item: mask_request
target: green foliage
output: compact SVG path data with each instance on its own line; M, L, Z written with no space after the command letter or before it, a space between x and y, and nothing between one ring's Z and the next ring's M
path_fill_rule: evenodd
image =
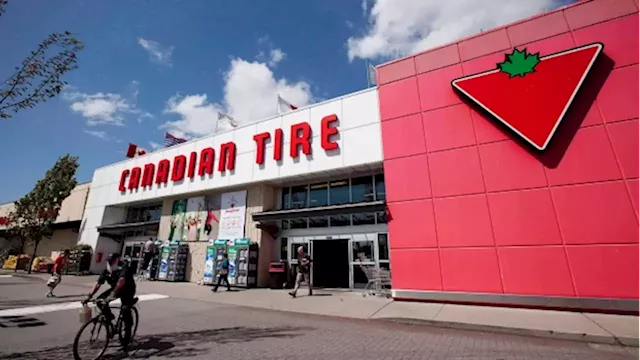
M15 203L15 210L10 216L12 232L16 233L21 238L30 240L35 244L32 259L34 259L38 245L44 236L50 238L53 232L52 226L56 219L64 199L68 197L77 184L75 174L78 167L78 158L67 154L57 160L53 167L47 171L44 177L36 183L35 188Z
M506 55L506 59L503 63L499 63L498 66L502 72L509 74L511 78L517 76L523 77L529 73L533 73L535 68L540 61L539 58L539 53L533 54L528 54L526 50L520 51L514 49L513 53Z
M34 107L38 104L58 95L67 83L61 79L64 74L77 68L77 55L84 47L83 43L74 37L69 31L59 33L52 33L43 41L23 60L21 65L15 68L15 72L0 85L0 118L8 118L20 110ZM0 17L5 11L7 0L0 0Z

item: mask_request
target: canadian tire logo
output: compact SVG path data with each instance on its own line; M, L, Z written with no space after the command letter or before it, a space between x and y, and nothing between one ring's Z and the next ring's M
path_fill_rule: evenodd
M504 62L497 64L497 68L484 72L452 80L452 86L540 151L547 147L555 132L568 110L598 56L602 52L603 44L594 43L541 57L539 53L531 54L526 49L520 50L514 49L512 53L506 54Z

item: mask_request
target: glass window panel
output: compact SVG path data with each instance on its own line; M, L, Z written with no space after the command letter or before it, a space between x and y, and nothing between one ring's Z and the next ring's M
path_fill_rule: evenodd
M349 226L351 225L350 220L350 216L348 215L335 215L330 217L330 226L332 227Z
M353 224L354 226L358 225L362 225L375 224L376 218L376 214L374 213L360 213L356 214L351 215L353 219Z
M291 187L291 209L297 209L304 208L308 207L308 196L307 185L303 186Z
M358 265L352 265L353 267L353 274L354 288L361 289L365 288L368 284L368 280L364 272L360 266Z
M319 228L328 227L328 217L324 216L326 217L313 217L309 218L309 227L312 228Z
M355 178L351 180L351 203L367 202L374 201L374 193L373 176L365 176L363 177Z
M291 200L290 192L290 188L283 188L282 191L282 209L291 209L291 205L290 198Z
M390 263L388 262L380 262L379 266L381 270L382 269L389 270L390 272Z
M281 230L282 228L284 230L289 229L289 220L282 220L281 225Z
M307 228L307 218L302 218L300 219L291 219L289 224L291 229L303 229Z
M386 193L384 180L384 176L383 174L379 174L375 176L376 199L377 200L385 200L386 198Z
M288 240L287 238L281 238L280 255L280 260L286 260L287 258Z
M309 198L309 207L313 207L328 206L328 183L325 182L323 183L314 184L310 185Z
M376 213L377 221L378 224L386 224L387 222L387 213L384 211L380 212L378 212Z
M347 204L350 202L349 189L349 183L348 179L346 180L335 181L330 183L330 204L333 205Z
M373 250L373 241L352 241L352 249L353 257L352 261L357 262L370 262L374 261Z
M150 208L143 208L141 211L141 221L146 222L146 221L150 221L151 217Z
M378 234L378 252L379 260L389 260L389 255L388 238L387 234Z
M155 206L157 207L153 207L151 211L151 221L156 221L161 219L162 207L160 206Z

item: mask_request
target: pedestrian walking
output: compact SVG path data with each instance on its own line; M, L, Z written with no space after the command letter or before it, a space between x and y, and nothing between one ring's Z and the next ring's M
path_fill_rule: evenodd
M220 268L219 267L218 274L218 279L217 283L212 291L216 293L218 288L222 283L223 280L225 282L227 287L227 291L231 291L230 285L228 279L229 265L228 254L224 253Z
M157 248L153 239L154 238L149 238L145 244L144 243L143 254L143 262L141 267L140 272L143 273L148 270L148 268L153 258L156 254L157 250Z
M61 281L61 275L62 269L66 264L70 254L70 252L67 248L62 254L58 256L54 262L54 265L52 271L52 277L48 280L47 285L50 291L46 295L46 297L54 297L53 291L58 285Z
M307 283L309 291L307 295L312 296L312 285L310 277L310 270L312 261L309 255L307 254L302 246L297 248L298 256L298 263L296 280L294 289L289 293L294 299L297 295L297 292L303 280Z

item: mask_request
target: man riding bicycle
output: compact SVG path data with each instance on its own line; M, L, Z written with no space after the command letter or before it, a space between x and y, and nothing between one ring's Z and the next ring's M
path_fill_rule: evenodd
M131 268L128 262L122 260L119 253L112 253L107 259L106 268L100 276L92 291L83 303L88 303L105 282L111 287L99 295L96 299L101 299L105 302L97 302L97 305L110 322L115 318L107 304L117 298L121 299L121 309L125 331L124 341L122 345L125 350L131 337L133 322L131 312L131 308L134 304L134 300L136 292L135 275L135 269Z

